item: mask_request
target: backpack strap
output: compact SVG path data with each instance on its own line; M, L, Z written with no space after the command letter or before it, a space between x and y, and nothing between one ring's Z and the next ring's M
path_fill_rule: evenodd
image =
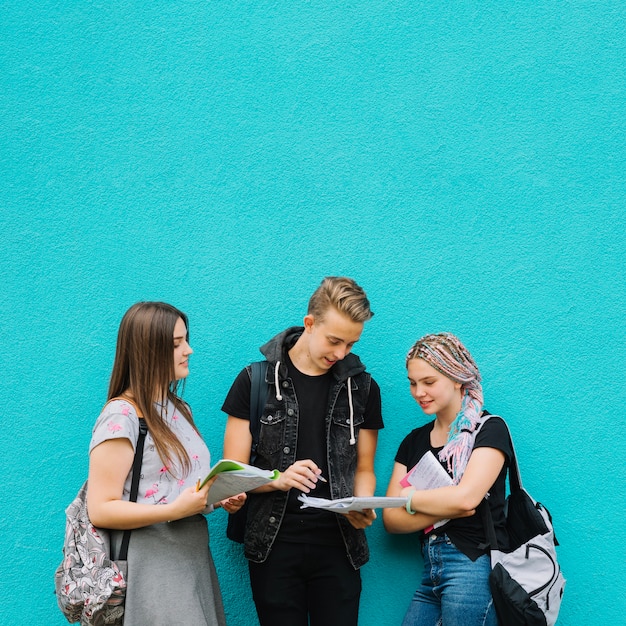
M106 404L117 400L126 402L132 405L139 419L143 419L143 415L142 415L141 411L135 401L124 395L120 395L112 398L108 400Z
M252 442L250 458L250 463L253 464L256 457L256 453L260 431L260 419L264 409L268 391L266 381L267 370L269 365L267 361L259 361L251 363L250 416L250 424L249 426L252 437Z
M508 474L510 491L512 492L520 490L522 486L520 471L510 430L506 421L499 416L490 414L488 414L483 417L474 433L474 438L476 436L484 424L492 417L500 417L505 425L507 430L512 453L509 465L509 470Z
M479 549L483 550L487 548L497 551L499 549L491 512L487 499L483 499L479 506L483 525L486 535L486 542L478 545Z
M499 550L491 512L486 496L479 506L483 524L486 534L486 543L478 546L481 550L488 547L492 550ZM521 490L522 486L521 481L518 463L510 430L506 421L502 420L507 428L508 435L511 448L511 457L508 470L509 489L510 493ZM484 417L475 432L476 435L487 420L494 415L489 414Z
M522 489L522 484L519 466L510 430L509 431L509 442L510 440L512 454L509 469L508 475L510 492L512 493ZM508 431L508 424L507 429Z
M132 468L132 475L129 501L133 502L137 501L143 456L144 447L146 436L148 432L148 426L139 409L133 401L124 396L119 396L108 401L119 400L126 401L134 407L137 414L139 425L139 433L134 456ZM118 557L119 560L126 560L128 551L131 529L126 529L123 534ZM111 549L111 560L114 560L113 549Z

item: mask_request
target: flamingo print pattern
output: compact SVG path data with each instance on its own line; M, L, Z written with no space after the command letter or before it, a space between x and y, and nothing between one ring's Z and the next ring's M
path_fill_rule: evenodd
M170 475L169 473L170 467L166 465L163 465L159 471L159 483L160 483L162 479L169 480L170 480Z
M158 484L154 483L151 488L146 491L144 496L146 499L151 498L153 498L156 503L156 497L155 497L159 490L158 488Z
M167 406L163 408L163 419L184 446L191 462L191 471L185 476L176 463L169 462L165 463L160 459L149 431L146 439L137 501L144 504L159 505L174 501L178 495L188 487L195 487L198 477L205 477L210 469L210 454L203 440L184 417L177 411L172 403L168 402ZM129 403L123 400L113 400L107 404L97 421L93 431L90 450L106 440L117 439L128 439L134 447L138 436L138 422L135 408ZM130 476L125 483L123 499L128 499L130 491Z

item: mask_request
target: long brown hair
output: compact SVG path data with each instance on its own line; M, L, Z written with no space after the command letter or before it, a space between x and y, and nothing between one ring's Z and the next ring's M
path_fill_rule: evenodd
M108 391L108 400L125 394L131 396L145 419L159 456L170 472L173 468L173 462L177 460L185 474L189 473L192 464L184 447L168 426L162 414L155 405L155 401L169 399L197 432L189 407L179 396L179 387L184 389L184 381L175 381L173 334L176 323L180 317L184 322L188 333L188 318L183 312L165 302L139 302L132 306L125 314L120 324L115 358Z

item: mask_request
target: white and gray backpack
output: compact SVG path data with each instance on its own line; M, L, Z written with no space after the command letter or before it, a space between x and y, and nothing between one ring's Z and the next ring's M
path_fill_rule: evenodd
M499 622L508 626L555 626L566 582L557 560L556 548L557 544L550 513L543 505L532 498L522 486L518 464L512 439L509 432L512 456L508 474L510 494L507 499L505 508L506 524L509 540L508 552L499 549L489 506L486 501L481 507L488 545L491 549L491 563L490 586ZM487 415L475 433L479 430L491 415Z

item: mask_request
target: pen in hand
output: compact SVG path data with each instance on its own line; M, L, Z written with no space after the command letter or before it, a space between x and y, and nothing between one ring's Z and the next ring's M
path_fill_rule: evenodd
M196 491L197 493L200 489L201 482L201 478L198 478L197 480L195 492Z

